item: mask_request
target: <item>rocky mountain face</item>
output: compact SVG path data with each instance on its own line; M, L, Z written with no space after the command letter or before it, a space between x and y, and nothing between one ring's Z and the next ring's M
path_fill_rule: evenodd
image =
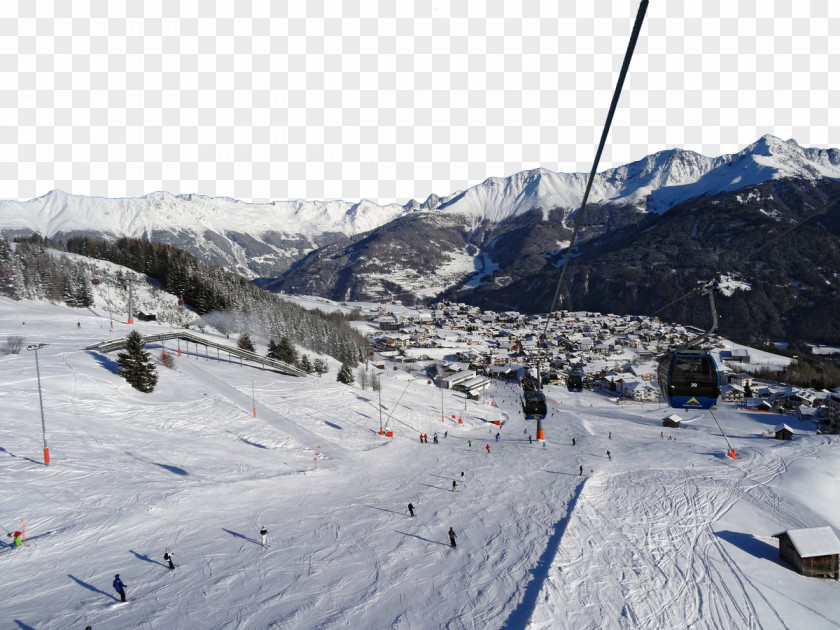
M744 289L716 294L720 331L727 337L745 340L779 339L840 344L840 328L835 324L840 310L840 182L830 180L777 179L736 191L690 200L661 215L650 215L642 220L581 244L571 259L558 308L632 314L657 314L666 320L708 327L712 321L708 298L692 295L662 311L663 307L685 295L700 283L727 277L737 279ZM530 275L517 278L503 287L486 284L467 291L452 290L444 296L499 310L516 307L527 312L548 310L559 279L563 256L556 254L545 257L545 263Z
M426 201L380 206L369 202L299 201L249 204L230 199L156 193L135 200L77 197L56 191L28 202L0 201L0 231L9 236L36 232L54 238L83 234L114 238L129 236L179 246L205 261L233 270L272 290L319 295L338 300L400 300L413 303L448 297L493 307L533 311L547 310L586 184L586 174L566 174L537 169L490 180L445 197L430 196ZM803 148L794 141L765 136L739 153L712 158L675 148L596 175L575 252L568 287L572 306L611 312L651 313L698 280L710 280L716 273L737 272L738 256L797 221L798 213L827 201L834 179L840 179L840 151ZM754 289L731 299L750 318L736 317L758 335L792 334L804 311L818 312L837 283L833 254L832 213L807 224L764 254L776 256L794 241L801 245L777 260L756 257L743 273L772 270L751 280ZM664 317L694 322L691 307L678 306Z

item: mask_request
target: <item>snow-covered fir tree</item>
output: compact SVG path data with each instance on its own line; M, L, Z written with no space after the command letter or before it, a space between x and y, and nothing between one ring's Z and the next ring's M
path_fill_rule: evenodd
M131 386L140 391L146 393L152 392L157 383L158 377L155 364L152 360L150 355L145 349L145 344L141 335L136 331L131 331L126 340L125 351L119 353L117 359L122 376Z
M350 367L347 363L343 363L337 374L337 381L344 384L352 384L354 381L354 377L352 371Z

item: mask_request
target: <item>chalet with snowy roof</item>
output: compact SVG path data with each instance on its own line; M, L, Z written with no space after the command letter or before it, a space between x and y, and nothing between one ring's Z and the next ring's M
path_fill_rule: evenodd
M736 404L741 404L744 400L744 389L734 384L727 384L720 387L721 397L725 402L730 402Z
M680 428L681 419L677 414L673 414L664 418L663 418L662 422L663 426L671 428Z
M744 405L747 409L752 410L759 411L763 411L767 412L772 411L772 404L768 400L761 398L757 398L754 397L750 398L744 398Z
M840 578L838 570L838 558L840 558L840 542L831 527L826 526L817 528L791 529L772 536L779 539L779 552L780 558L791 565L801 574L809 577Z
M655 402L658 398L658 390L649 383L644 382L633 379L628 381L622 381L620 389L622 394L626 397L638 402Z
M782 424L774 429L775 440L792 440L794 435L794 431L787 424Z

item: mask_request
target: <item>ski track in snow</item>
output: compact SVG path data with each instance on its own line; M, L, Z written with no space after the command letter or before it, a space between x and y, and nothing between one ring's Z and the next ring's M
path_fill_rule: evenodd
M383 375L382 420L397 436L381 438L377 393L337 384L333 377L298 379L200 355L176 357L176 371L159 367L160 382L154 395L136 393L106 366L116 359L78 350L103 334L97 317L56 307L0 300L0 335L18 334L25 318L27 339L49 338L39 356L52 463L43 467L34 363L28 354L0 356L0 407L13 422L0 422L0 524L7 529L26 517L27 542L21 549L0 548L0 571L7 577L0 602L0 627L48 630L83 627L195 629L286 628L512 629L583 628L837 628L840 612L835 583L798 577L770 553L766 537L782 529L825 524L818 513L779 489L791 469L804 461L830 461L839 440L806 430L791 444L759 437L772 418L754 418L725 406L717 413L741 458L732 461L722 455L725 445L712 420L704 415L672 433L678 441L660 440L661 418L672 412L652 406L617 406L599 395L548 388L547 449L527 442L536 425L521 416L518 389L500 383L489 393L497 407L444 392L417 378L401 370ZM121 607L110 584L119 571L135 601ZM438 434L441 444L420 445L418 433ZM176 571L168 571L162 553L174 547ZM271 546L261 547L257 531L265 523ZM451 525L457 533L457 549L451 549L446 532ZM416 519L405 514L409 500L416 508Z

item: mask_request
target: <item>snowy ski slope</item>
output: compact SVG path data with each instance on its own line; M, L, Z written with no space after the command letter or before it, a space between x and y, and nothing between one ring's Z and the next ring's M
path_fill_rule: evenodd
M109 333L108 314L0 298L0 344L11 334L47 344L39 354L51 464L44 467L34 354L0 355L0 527L11 532L25 518L27 541L21 549L0 548L0 629L141 628L167 629L498 628L840 628L840 593L837 582L801 577L779 561L773 534L790 527L840 525L836 496L840 463L837 436L822 436L791 418L742 412L723 404L717 414L740 459L724 458L726 445L709 414L692 413L682 429L662 429L661 419L673 411L650 405L617 405L598 395L548 388L550 414L546 421L547 448L527 443L536 426L521 417L516 388L500 385L489 393L499 408L444 392L441 421L441 392L423 378L389 367L383 377L383 416L395 438L380 437L377 393L335 383L335 367L323 378L295 378L202 356L176 356L175 371L159 366L160 384L150 396L132 390L116 373L115 356L85 352L84 345L129 332L124 322ZM784 420L798 432L794 442L778 442L761 434ZM122 606L110 584L118 572L134 601ZM173 547L176 570L170 573L162 556ZM259 545L259 526L268 527L270 547ZM160 332L164 326L138 323L137 330ZM449 547L448 527L457 532L457 550ZM417 508L414 520L406 514L408 501ZM429 433L429 445L419 444L418 433ZM502 418L501 429L486 421Z

